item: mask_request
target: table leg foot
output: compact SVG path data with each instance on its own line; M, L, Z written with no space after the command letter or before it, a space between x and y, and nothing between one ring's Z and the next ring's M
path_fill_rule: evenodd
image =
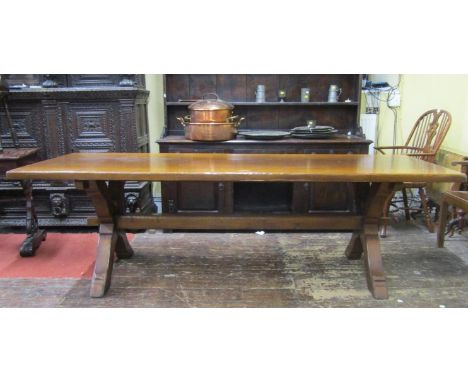
M128 240L127 236L125 232L118 232L117 235L116 247L115 251L117 259L127 259L131 258L134 254L134 252Z
M46 240L46 231L38 228L38 221L36 213L33 205L32 184L31 180L20 181L26 198L26 230L27 236L20 248L19 252L21 257L31 257L35 255L35 252L42 242Z
M21 257L31 257L35 255L36 249L40 246L41 242L46 240L47 235L45 230L40 229L30 234L29 234L22 244L19 252Z
M369 290L370 288L372 294L375 299L388 299L388 290L385 283L385 279L381 280L375 278L370 281L369 282Z
M378 227L377 225L369 225L365 224L361 238L364 249L364 255L367 273L367 277L368 287L375 299L388 299L388 293L381 254Z
M356 231L352 233L352 235L351 239L345 251L345 255L348 259L352 260L356 260L362 258L363 248L360 234L361 233Z
M90 297L103 297L109 288L110 287L112 271L114 259L114 255L117 237L113 224L101 224L99 230L99 240L97 250L96 262L91 284Z

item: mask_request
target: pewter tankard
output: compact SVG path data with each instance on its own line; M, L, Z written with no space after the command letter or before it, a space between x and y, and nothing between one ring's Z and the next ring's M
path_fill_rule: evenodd
M328 98L328 102L338 102L339 96L341 95L342 91L342 89L337 85L332 84L329 88Z

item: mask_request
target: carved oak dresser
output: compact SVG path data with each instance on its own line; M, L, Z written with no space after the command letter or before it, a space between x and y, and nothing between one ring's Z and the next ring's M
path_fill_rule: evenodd
M147 112L147 101L149 93L145 88L144 75L75 74L69 75L7 75L9 87L8 104L13 123L21 148L39 148L39 159L47 159L74 152L147 152L149 148ZM87 218L95 214L92 204L83 192L75 189L73 182L35 181L33 187L34 202L41 226L76 226L87 225ZM24 226L25 209L22 190L18 182L0 181L0 196L14 197L18 202L0 206L0 226ZM126 186L126 209L130 212L148 212L154 210L149 182L129 182ZM0 128L4 148L12 147L13 143L7 129L7 121L4 108L0 107Z

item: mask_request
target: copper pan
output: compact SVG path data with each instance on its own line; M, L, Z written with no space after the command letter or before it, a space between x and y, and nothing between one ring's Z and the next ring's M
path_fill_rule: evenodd
M185 136L187 139L199 141L224 141L233 139L237 133L237 129L240 124L245 118L240 118L238 121L234 122L216 123L218 122L202 123L187 123L184 119L179 117L178 119L185 128Z
M232 116L233 105L220 99L216 93L209 93L204 95L202 99L189 105L190 115L190 119L192 123L200 123L211 122L224 123L228 121Z

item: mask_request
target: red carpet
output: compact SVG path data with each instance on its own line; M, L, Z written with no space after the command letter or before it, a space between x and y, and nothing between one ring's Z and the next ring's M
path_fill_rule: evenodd
M19 253L19 249L26 235L18 234L0 234L0 277L5 278L85 278L90 279L93 271L98 237L97 233L75 234L48 233L47 238L38 249L34 257L24 258L20 257ZM133 235L128 235L130 241Z

